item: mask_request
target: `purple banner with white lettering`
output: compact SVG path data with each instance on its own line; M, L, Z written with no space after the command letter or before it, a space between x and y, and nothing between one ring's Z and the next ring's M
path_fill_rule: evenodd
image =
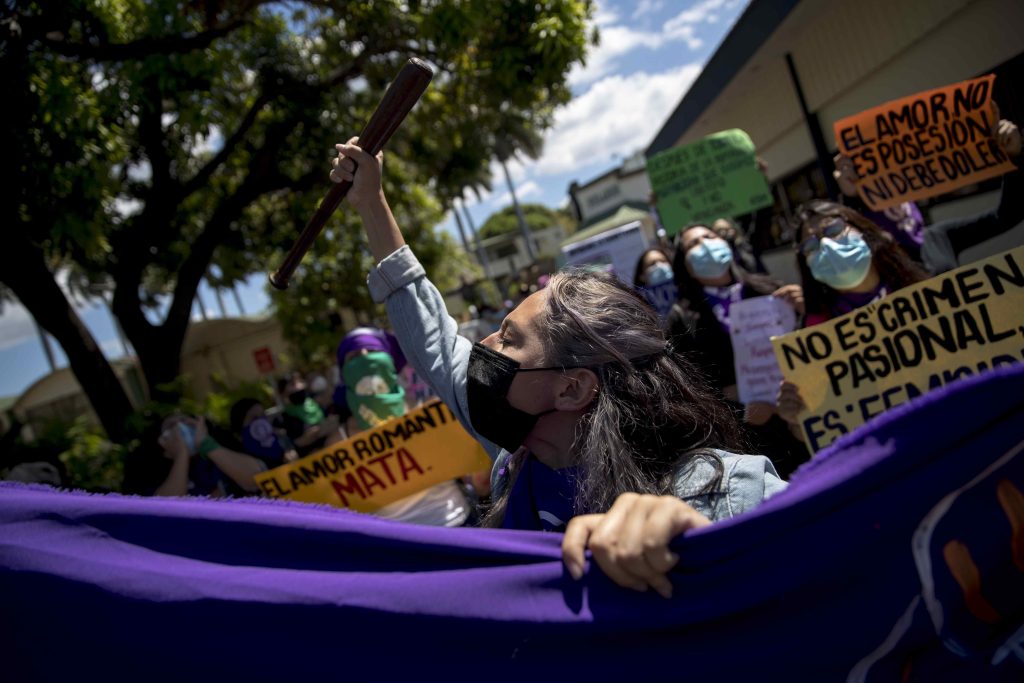
M324 680L329 679L422 680L424 676L598 680L713 677L717 680L905 681L1024 680L1024 457L1024 365L957 382L890 411L833 444L794 475L791 487L749 514L688 534L673 545L682 559L672 574L673 599L616 588L593 566L579 583L568 577L560 561L559 534L418 527L321 507L267 500L152 499L59 492L40 486L0 484L0 645L4 680Z

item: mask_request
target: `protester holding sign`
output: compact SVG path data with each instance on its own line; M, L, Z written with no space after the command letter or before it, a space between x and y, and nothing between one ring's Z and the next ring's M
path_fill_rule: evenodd
M993 209L978 215L944 221L925 227L921 213L916 204L909 201L888 208L873 210L862 201L857 192L858 177L852 160L840 153L835 156L836 169L833 174L844 196L843 202L892 235L898 244L914 260L923 263L929 273L936 274L958 267L960 254L965 250L1012 228L1024 219L1024 178L1018 170L1003 176L999 205ZM1008 158L1013 159L1021 154L1021 135L1016 125L1006 119L998 121L994 136L995 141Z
M965 378L997 368L1020 363L1024 355L1024 247L1019 247L909 286L818 326L772 338L774 353L786 380L779 400L781 412L798 425L810 450L816 452L888 409Z
M811 326L846 313L908 285L927 278L927 273L900 248L889 234L857 212L838 204L823 200L811 200L797 209L796 215L800 224L797 246L797 264L801 277L807 315L805 325Z
M995 75L989 75L894 100L835 122L834 130L839 152L851 159L857 178L857 192L866 205L876 211L916 199L936 196L1012 171L1014 166L996 140L998 113L992 98Z
M727 242L705 225L693 225L680 232L674 270L681 298L669 315L668 331L675 347L698 365L724 397L735 404L739 401L732 343L730 337L730 307L737 302L763 296L773 296L782 299L799 315L803 314L803 298L799 285L785 285L765 275L750 273L738 264ZM759 451L768 454L784 477L807 458L805 449L793 440L785 423L775 415L774 405L762 402L755 402L745 407L744 413Z
M351 412L346 425L346 432L351 436L375 427L389 419L406 414L405 392L397 376L406 366L406 360L395 337L378 328L363 327L351 331L342 339L337 352L339 366L344 382L346 401ZM470 513L470 507L465 495L454 481L445 481L379 508L373 514L389 519L436 526L458 527L465 523Z
M332 180L354 182L347 198L362 216L372 254L380 262L367 279L374 300L385 303L393 328L411 362L423 373L447 405L496 460L492 472L494 505L486 521L491 525L524 529L567 530L562 546L568 572L578 578L584 574L586 547L607 575L621 585L642 591L652 588L666 597L673 587L664 574L679 561L667 545L678 534L748 510L785 486L766 457L736 455L738 427L728 408L692 378L695 368L670 348L651 308L630 288L607 274L559 273L506 317L499 331L476 345L459 336L442 298L405 242L381 190L381 155L371 157L351 141L339 148Z
M927 275L895 242L891 235L852 209L829 201L814 200L799 207L796 212L800 225L797 252L798 268L801 274L806 310L805 326L813 326L842 315L878 300L893 292L926 279ZM802 410L803 402L795 385L786 381L781 387L778 402L779 415L795 426L797 413Z
M836 154L834 158L835 169L832 175L843 195L841 199L843 204L859 212L866 218L888 232L913 260L921 261L921 248L924 238L924 219L916 203L908 201L886 209L872 210L861 200L857 193L857 176L852 160L842 154Z

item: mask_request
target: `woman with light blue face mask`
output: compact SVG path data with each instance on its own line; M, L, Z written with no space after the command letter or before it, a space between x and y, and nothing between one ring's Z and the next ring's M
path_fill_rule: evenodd
M798 268L801 274L807 312L806 327L837 317L885 296L891 292L927 278L927 274L899 247L888 233L852 209L829 201L815 200L800 207L797 212L800 224L797 246Z
M743 413L748 431L757 451L769 456L784 478L806 459L806 448L792 438L787 424L776 415L775 406L766 402L751 402L745 406L740 406L732 345L730 311L733 304L754 297L775 296L789 304L799 317L803 313L801 288L797 285L786 285L766 275L749 272L738 263L728 242L708 226L697 224L685 228L679 233L674 268L679 290L679 300L668 317L668 330L674 345L695 361L725 398Z
M678 290L669 252L664 248L657 246L645 251L638 260L634 276L634 285L645 297L658 314L662 322L666 319L678 298Z
M813 200L796 209L800 225L797 244L797 263L802 279L806 310L805 327L822 323L885 297L893 292L926 279L928 275L895 241L890 234L854 210L829 201ZM797 416L803 409L804 403L798 386L783 381L777 399L779 415L794 427L793 434L802 439L803 435L797 426Z

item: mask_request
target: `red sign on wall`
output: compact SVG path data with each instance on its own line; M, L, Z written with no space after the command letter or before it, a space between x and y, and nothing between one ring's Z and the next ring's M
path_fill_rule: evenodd
M273 355L269 347L263 347L253 351L253 356L258 369L261 374L266 374L274 372L275 366Z

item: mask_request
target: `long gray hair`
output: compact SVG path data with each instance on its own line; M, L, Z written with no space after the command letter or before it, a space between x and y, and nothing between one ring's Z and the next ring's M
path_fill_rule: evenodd
M670 348L655 312L641 296L610 275L568 270L554 275L549 282L547 306L539 325L547 353L546 364L591 368L600 382L597 397L577 425L573 449L580 474L575 507L577 514L607 511L619 495L626 492L662 494L671 492L674 476L695 459L707 459L718 473L707 485L707 491L718 487L723 465L712 449L743 450L742 430L731 410L713 393L700 370ZM522 463L514 457L509 464L510 480L483 522L488 525L500 525L511 489Z

